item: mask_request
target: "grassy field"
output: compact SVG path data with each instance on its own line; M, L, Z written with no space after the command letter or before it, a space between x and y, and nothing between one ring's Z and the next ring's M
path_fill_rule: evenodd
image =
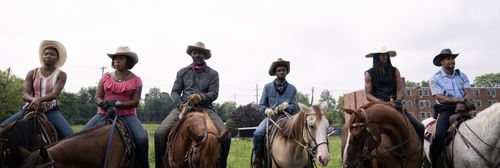
M250 167L250 159L252 147L252 138L238 138L240 139L233 138L230 151L228 158L228 168L246 168ZM340 148L340 139L337 137L329 137L329 144L331 155L330 161L327 167L332 168L336 168L341 167ZM153 168L154 166L154 132L158 126L158 124L144 124L144 126L148 132L149 136L149 156L150 166ZM74 132L79 132L83 126L78 125L73 127Z

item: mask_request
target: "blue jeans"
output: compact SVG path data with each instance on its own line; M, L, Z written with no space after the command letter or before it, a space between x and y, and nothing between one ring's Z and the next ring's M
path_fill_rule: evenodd
M68 121L64 118L60 112L58 107L54 107L54 108L44 113L47 117L48 119L54 126L57 131L59 140L69 136L73 134L73 131ZM0 124L0 126L4 126L16 120L22 119L24 110L20 110L20 111L14 114L5 120Z
M432 167L438 167L439 163L437 162L441 155L442 151L445 146L445 135L448 128L449 123L449 119L454 112L453 110L444 110L440 112L436 123L436 127L434 137L430 146L430 153L431 157Z
M262 148L264 141L266 130L266 124L267 124L269 119L268 118L264 118L258 126L255 131L253 136L253 140L254 150L255 154L260 153L262 152Z
M139 167L144 168L148 168L149 166L148 153L148 137L147 133L142 126L142 125L139 119L134 115L129 115L125 116L120 116L122 120L126 123L130 131L134 142L136 146L135 153L137 161ZM105 115L99 114L97 114L89 120L82 130L82 131L87 130L95 126L97 122L98 122L105 118Z

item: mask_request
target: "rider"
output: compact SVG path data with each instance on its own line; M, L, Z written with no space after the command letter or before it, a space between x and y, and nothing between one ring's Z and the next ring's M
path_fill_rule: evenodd
M223 130L225 126L222 120L212 108L212 102L217 99L219 90L219 79L218 72L208 66L205 61L211 57L211 53L209 49L206 49L204 44L201 42L197 42L193 45L189 45L186 50L187 54L191 56L193 63L190 65L179 70L171 92L171 99L176 106L161 123L155 134L155 162L157 168L163 166L163 158L165 153L167 140L172 127L179 118L180 111L186 106L187 100L198 100L191 103L193 103L202 105L202 110L207 113L212 120L219 131ZM219 162L219 167L226 167L227 158L229 151L231 140L231 135L229 134L221 140L221 150Z
M130 71L138 61L138 57L136 53L131 51L127 46L120 46L114 54L107 54L112 60L111 65L116 71L105 73L98 85L94 101L99 107L96 115L90 119L82 130L87 130L95 126L97 122L106 117L106 112L110 110L109 108L116 108L116 113L127 125L130 131L136 146L135 151L135 156L139 167L144 168L149 168L148 153L148 136L137 116L136 108L140 101L142 86L142 82L139 76Z
M53 124L57 131L59 139L62 139L73 134L71 127L67 120L62 116L57 99L64 87L67 77L66 73L59 69L65 63L67 56L66 49L61 42L50 40L42 40L39 50L39 59L42 65L40 68L36 68L27 73L23 87L23 99L26 103L21 110L2 122L0 126L4 126L14 121L22 118L26 108L30 110L36 110L44 112L50 122Z
M395 103L397 111L402 111L402 105L401 101L404 95L404 88L402 79L399 71L396 67L392 66L391 62L390 57L394 57L398 54L394 51L387 51L386 47L380 46L382 47L377 48L375 52L370 53L365 56L367 58L373 57L373 67L365 72L365 93L366 97L369 102L387 102L391 101ZM410 114L408 112L404 112L405 115L410 121L417 133L420 139L421 144L423 142L424 126Z
M278 113L286 112L291 114L295 114L297 110L297 102L296 97L297 91L294 85L287 82L286 77L290 70L290 62L279 58L278 60L272 63L269 72L269 76L276 76L275 80L265 85L262 94L261 99L258 106L260 112L265 113L269 118ZM264 138L266 130L266 125L269 119L265 117L262 122L258 126L255 131L253 140L255 157L253 165L257 168L262 167L261 162L263 158L263 151L262 146L264 142Z
M453 54L450 49L443 49L440 53L434 57L433 62L434 65L443 67L437 72L433 76L430 80L430 85L432 94L436 99L438 106L444 107L447 105L455 108L438 108L434 111L439 114L436 125L435 134L430 147L430 153L432 165L433 168L440 167L439 160L444 144L445 133L449 123L449 119L452 114L456 112L465 112L466 108L467 108L465 104L471 98L470 89L471 87L467 76L455 68L455 59L459 54Z

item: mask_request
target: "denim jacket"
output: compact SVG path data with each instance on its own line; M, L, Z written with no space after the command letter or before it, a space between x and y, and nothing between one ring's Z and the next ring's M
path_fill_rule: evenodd
M196 93L202 95L202 104L207 107L212 107L211 103L217 99L219 90L219 77L217 71L207 66L200 72L195 72L191 70L191 65L183 68L178 71L172 90L171 95L172 102L178 107L182 103L186 102L190 94Z
M296 97L297 91L294 85L293 85L289 83L285 90L285 92L281 95L277 92L272 81L264 86L260 102L258 106L260 112L264 113L264 112L266 108L270 108L274 109L279 105L284 102L288 102L289 106L287 110L284 110L293 115L297 112L297 102Z

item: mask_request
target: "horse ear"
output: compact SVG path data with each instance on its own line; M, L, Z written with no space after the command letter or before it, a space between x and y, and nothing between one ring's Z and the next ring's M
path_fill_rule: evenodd
M17 121L14 121L5 126L0 126L0 135L1 135L11 130L14 126Z
M300 111L309 111L309 107L301 103L298 103Z
M219 135L218 137L219 141L228 135L228 134L231 129L229 128L225 128Z
M355 111L351 109L344 109L345 112L351 115L355 113Z

